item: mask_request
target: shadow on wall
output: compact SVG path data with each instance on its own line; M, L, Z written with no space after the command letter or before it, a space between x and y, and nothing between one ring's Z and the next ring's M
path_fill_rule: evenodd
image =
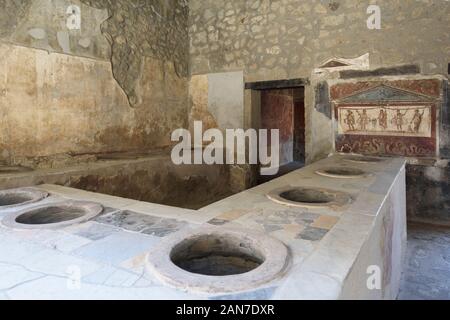
M72 179L67 186L84 190L99 193L142 201L170 206L196 210L223 199L232 195L228 182L229 176L229 172L225 166L214 166L202 169L192 166L184 166L173 168L173 171L165 172L156 172L152 170L139 169L133 172L120 172L109 175L104 175L92 173Z
M448 166L442 168L438 167L432 167L416 165L407 165L407 205L408 219L411 221L422 222L450 226L450 167Z

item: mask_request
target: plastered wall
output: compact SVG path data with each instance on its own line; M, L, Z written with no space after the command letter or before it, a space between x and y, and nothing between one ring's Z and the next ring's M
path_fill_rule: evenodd
M42 167L55 165L55 158L64 163L69 158L95 153L154 149L171 145L170 132L181 127L188 127L188 83L187 74L188 39L187 28L188 10L185 1L161 1L145 2L139 10L135 10L133 1L66 1L34 0L22 1L0 0L0 7L0 111L1 115L0 140L0 159L11 163ZM75 30L67 26L73 12L73 5L79 8L80 28Z

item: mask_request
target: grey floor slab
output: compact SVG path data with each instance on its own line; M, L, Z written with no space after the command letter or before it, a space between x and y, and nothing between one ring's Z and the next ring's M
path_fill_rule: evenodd
M406 261L405 270L403 274L399 300L450 300L450 228L443 228L419 224L411 224L409 228L407 257Z

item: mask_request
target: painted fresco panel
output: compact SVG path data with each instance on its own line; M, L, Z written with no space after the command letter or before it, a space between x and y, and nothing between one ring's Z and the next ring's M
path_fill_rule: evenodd
M336 152L376 155L388 155L414 157L432 157L436 155L436 144L435 140L426 138L399 137L393 136L377 136L339 135L336 140Z
M438 155L438 135L437 120L439 93L439 83L435 79L427 80L393 81L378 81L374 82L364 81L353 83L343 83L333 86L330 90L335 112L336 128L336 151L343 152L378 155L389 155L415 157L433 157Z
M394 136L422 137L432 138L433 114L432 106L420 105L415 106L352 106L338 107L338 134L359 135Z
M280 165L284 165L294 161L294 104L293 89L281 89L279 90L265 90L261 92L261 128L270 130L275 129L280 130Z

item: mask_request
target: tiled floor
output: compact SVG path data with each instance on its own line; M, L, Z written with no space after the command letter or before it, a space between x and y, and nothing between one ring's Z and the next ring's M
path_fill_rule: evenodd
M420 224L410 224L409 227L407 258L400 291L399 300L450 300L450 228L443 228Z

